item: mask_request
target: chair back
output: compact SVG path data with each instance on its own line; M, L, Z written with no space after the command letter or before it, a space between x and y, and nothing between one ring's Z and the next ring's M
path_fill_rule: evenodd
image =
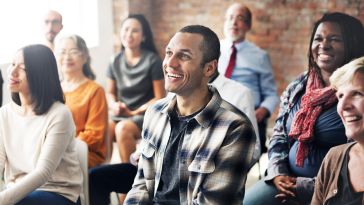
M83 141L79 139L76 138L75 140L77 155L78 153L78 158L82 172L83 176L83 184L80 197L81 199L81 204L84 205L89 205L89 195L88 190L89 192L88 186L89 188L88 181L88 148L87 144Z

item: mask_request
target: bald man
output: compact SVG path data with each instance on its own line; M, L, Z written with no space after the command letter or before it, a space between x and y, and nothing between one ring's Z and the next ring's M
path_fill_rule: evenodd
M255 107L255 114L258 125L262 153L266 152L267 148L265 147L266 135L267 120L274 110L279 101L272 71L271 63L267 52L263 50L247 40L246 39L247 32L250 31L252 24L252 13L248 7L240 3L233 3L227 10L224 25L224 31L225 39L221 41L221 55L219 59L218 66L219 72L227 77L240 83L247 87L252 91ZM235 57L233 53L233 49L235 50Z
M54 40L55 38L62 29L63 27L62 20L62 16L59 12L52 10L51 10L47 12L44 18L44 24L43 28L46 42L45 41L45 45L49 47L53 52L54 48Z

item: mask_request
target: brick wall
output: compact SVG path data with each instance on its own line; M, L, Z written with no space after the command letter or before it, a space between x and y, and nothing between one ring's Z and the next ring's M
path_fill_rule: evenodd
M360 0L250 0L243 1L223 0L185 0L181 1L177 0L114 0L114 5L121 4L118 2L129 2L129 9L114 7L114 19L121 19L118 17L128 15L124 12L137 13L143 13L149 18L155 38L156 44L163 58L164 52L164 47L170 38L177 30L186 25L191 24L201 24L209 27L217 33L220 38L223 38L223 25L225 10L234 2L243 2L252 10L253 16L253 23L252 28L247 37L250 41L267 50L271 58L274 73L280 95L289 82L290 82L300 73L307 69L307 53L310 36L313 24L324 12L331 11L339 11L344 12L359 18L364 24L364 3ZM115 23L118 32L120 22ZM275 119L275 114L271 119Z

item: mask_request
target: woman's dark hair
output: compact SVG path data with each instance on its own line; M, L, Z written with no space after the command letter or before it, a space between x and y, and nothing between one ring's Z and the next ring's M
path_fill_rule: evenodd
M152 52L158 54L158 53L155 46L152 32L149 24L146 18L141 14L130 14L127 18L122 21L121 26L123 25L126 20L130 19L134 19L138 21L141 25L142 27L142 31L144 38L144 39L141 43L141 48ZM124 50L123 44L122 46L122 50Z
M78 50L82 53L82 55L86 60L86 61L83 66L83 74L88 78L92 80L96 80L96 76L93 71L91 67L91 59L87 45L84 39L78 35L72 34L74 35L71 35L65 36L59 39L59 42L65 39L69 39L73 41L76 45Z
M57 63L52 50L43 45L37 44L35 45L30 45L20 49L23 53L26 76L28 83L31 99L33 106L33 110L36 115L41 115L47 112L50 108L54 102L58 101L62 103L65 102L58 74ZM19 93L11 92L12 99L16 104L21 105Z
M338 24L342 34L344 45L344 60L343 64L338 66L339 67L349 62L353 59L360 57L364 55L364 29L361 21L354 17L344 13L336 12L331 13L327 13L322 16L314 25L313 31L311 35L309 50L308 54L309 64L309 72L313 71L318 73L321 76L320 68L319 68L314 60L311 48L312 46L316 31L319 25L324 22L330 22Z

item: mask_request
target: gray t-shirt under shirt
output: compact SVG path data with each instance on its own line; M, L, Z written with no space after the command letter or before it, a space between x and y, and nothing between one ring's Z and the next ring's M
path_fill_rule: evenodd
M139 62L134 66L129 66L124 55L123 56L123 52L118 54L110 65L107 71L107 77L111 79L116 81L117 95L117 99L123 102L127 105L129 109L134 110L138 108L142 105L149 101L150 99L154 98L153 83L154 80L159 80L163 79L163 74L162 63L160 57L156 54L152 52L145 50L141 50L141 58Z

